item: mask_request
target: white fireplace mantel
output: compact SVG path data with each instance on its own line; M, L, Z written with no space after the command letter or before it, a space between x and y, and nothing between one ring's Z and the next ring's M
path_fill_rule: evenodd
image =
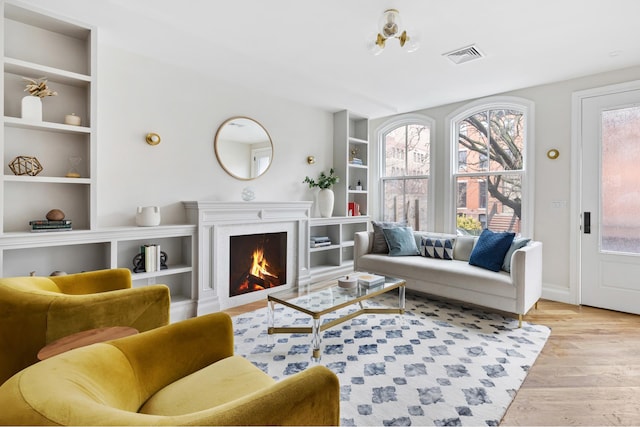
M308 284L311 279L309 265L309 224L312 202L306 201L284 202L235 202L213 201L184 201L188 221L198 226L197 241L197 281L197 314L200 315L218 311L225 308L262 299L271 291L281 290ZM274 231L286 231L288 235L288 267L287 284L279 287L262 291L249 293L231 300L228 296L229 239L231 235Z

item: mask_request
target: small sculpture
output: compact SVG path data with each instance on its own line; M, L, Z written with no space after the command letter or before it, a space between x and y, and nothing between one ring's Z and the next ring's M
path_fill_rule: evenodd
M9 163L9 167L14 174L19 176L22 175L36 176L44 169L36 157L30 156L17 156Z
M51 209L46 215L46 219L50 221L60 221L64 219L65 215L63 211L59 209Z

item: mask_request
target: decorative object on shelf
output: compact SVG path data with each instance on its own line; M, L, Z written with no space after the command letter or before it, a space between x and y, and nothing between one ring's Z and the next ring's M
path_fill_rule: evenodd
M244 187L241 194L242 200L247 201L251 201L255 199L255 192L253 188L251 187Z
M150 206L144 207L138 206L136 214L136 224L139 226L149 227L150 226L157 226L161 223L160 208L157 206Z
M406 47L406 51L410 53L416 51L420 46L418 33L409 36L406 29L401 29L401 23L398 10L394 9L386 9L379 22L379 31L374 39L370 40L368 47L370 52L374 55L379 55L384 50L387 39L394 38L398 39L401 47Z
M133 272L136 273L146 272L146 259L145 254L142 252L133 257L133 265L134 267ZM160 270L168 269L167 263L168 257L164 251L160 251Z
M67 275L67 273L63 271L62 271L57 270L50 273L50 276L63 276Z
M36 157L30 156L22 156L22 155L14 158L9 164L10 169L14 174L19 176L22 175L36 176L44 169Z
M148 133L145 138L147 144L154 146L159 144L161 141L159 134L155 133Z
M80 156L70 156L68 160L70 164L70 167L67 173L66 172L66 177L73 178L80 178L81 176L78 170L78 167L82 159Z
M64 220L65 216L65 214L62 210L58 209L52 209L45 216L47 220L52 221L60 221Z
M72 113L64 116L64 123L69 125L80 126L82 121L80 116L75 115L75 113Z
M30 121L42 121L42 104L41 99L47 96L56 96L57 92L53 91L48 88L48 81L46 77L35 79L23 77L22 79L27 83L24 91L28 91L30 95L22 98L22 119Z
M352 146L349 152L350 153L350 157L349 158L350 162L353 162L354 158L358 158L357 157L359 150L359 148L355 146Z
M547 153L547 157L552 160L554 160L558 158L560 154L558 149L550 149Z
M361 180L359 180L357 181L356 190L358 191L362 191L363 189L361 182Z
M340 288L342 288L349 289L357 287L358 283L358 277L356 276L350 276L348 275L343 278L339 278L338 280L338 284Z
M308 156L307 159L307 163L311 165L311 164L315 164L316 161L315 156Z
M331 188L334 185L339 182L339 177L336 176L334 168L331 168L328 176L324 171L320 173L318 180L316 181L306 176L303 182L309 184L309 188L319 187L320 190L317 195L317 202L321 217L327 218L332 216L334 201L334 194Z

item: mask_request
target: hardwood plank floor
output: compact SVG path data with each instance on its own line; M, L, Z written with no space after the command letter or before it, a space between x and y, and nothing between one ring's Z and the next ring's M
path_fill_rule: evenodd
M587 425L640 425L640 316L582 306L575 306L541 299L537 309L532 309L525 317L526 321L549 326L552 330L551 336L502 420L501 426L532 425L542 426ZM266 300L226 310L231 316L266 306Z

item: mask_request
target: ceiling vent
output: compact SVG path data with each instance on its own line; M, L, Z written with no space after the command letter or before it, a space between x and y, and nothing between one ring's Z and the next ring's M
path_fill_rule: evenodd
M444 54L442 55L450 59L453 63L458 64L464 63L484 57L483 53L474 45L464 47Z

